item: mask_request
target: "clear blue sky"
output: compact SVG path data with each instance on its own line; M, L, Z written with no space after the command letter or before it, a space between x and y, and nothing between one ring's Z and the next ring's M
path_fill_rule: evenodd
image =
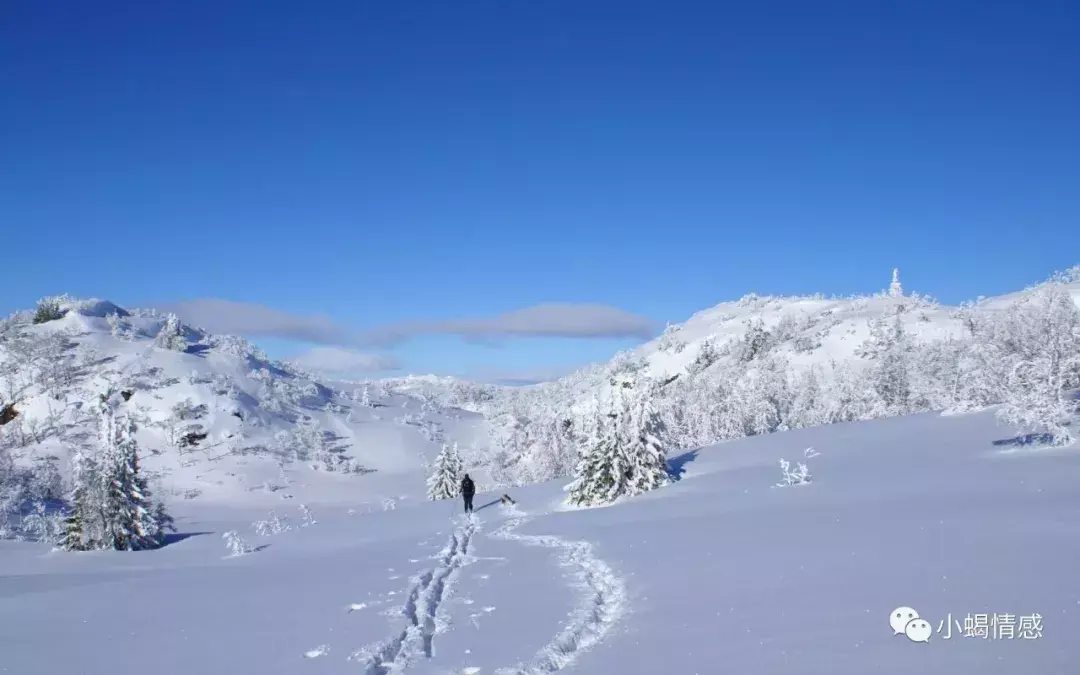
M0 225L2 310L28 307L41 295L63 292L139 305L218 298L298 315L325 314L345 333L414 321L391 350L409 371L457 373L531 372L602 358L641 339L635 328L624 338L529 337L536 315L496 343L475 337L477 322L545 303L594 303L663 323L747 293L849 293L884 289L897 265L906 287L949 302L1013 290L1080 261L1080 4L1073 2L719 2L542 0L363 2L186 1L96 2L5 2L0 10ZM295 330L263 326L262 342L281 355L304 349ZM370 345L327 336L322 343L369 350Z

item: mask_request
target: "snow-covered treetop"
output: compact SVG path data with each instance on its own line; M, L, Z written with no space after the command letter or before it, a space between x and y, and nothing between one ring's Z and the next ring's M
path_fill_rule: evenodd
M889 296L895 298L903 296L903 289L899 277L899 269L894 267L892 274L892 279L888 293Z

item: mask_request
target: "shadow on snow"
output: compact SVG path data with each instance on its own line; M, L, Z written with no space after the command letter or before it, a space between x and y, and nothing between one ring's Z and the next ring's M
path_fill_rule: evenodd
M669 472L672 478L677 481L682 479L686 471L686 465L696 460L700 449L695 449L668 460L668 466Z

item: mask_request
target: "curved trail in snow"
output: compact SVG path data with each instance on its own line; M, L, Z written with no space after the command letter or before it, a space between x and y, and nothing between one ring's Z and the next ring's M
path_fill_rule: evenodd
M472 538L478 528L476 522L471 520L455 529L444 548L436 557L437 563L435 567L422 573L413 579L402 613L406 621L405 627L396 635L375 647L359 650L348 659L364 663L364 675L387 675L401 671L420 658L431 658L434 638L444 624L442 604L455 581L460 568L470 561L469 550Z
M515 532L520 526L530 521L531 517L511 507L512 518L501 528L491 533L490 537L520 542L526 545L560 550L559 565L572 571L578 581L581 593L578 605L569 624L535 655L531 663L496 669L495 675L546 675L561 670L575 661L579 654L601 642L627 610L625 583L605 562L594 555L590 542L567 540L551 535L526 535Z

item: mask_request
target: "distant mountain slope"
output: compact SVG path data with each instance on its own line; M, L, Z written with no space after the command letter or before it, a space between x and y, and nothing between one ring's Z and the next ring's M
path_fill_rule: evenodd
M557 381L528 387L498 389L484 408L499 452L491 457L495 474L510 483L536 482L571 472L579 450L589 445L590 417L607 408L614 387L635 387L655 399L669 449L690 448L739 437L835 422L876 418L926 410L968 410L1003 401L1007 364L1029 356L1016 346L1041 339L1023 326L1044 324L1054 309L1040 307L1051 292L1072 300L1072 314L1080 302L1080 266L1022 291L960 307L943 306L928 297L905 293L897 277L888 290L871 296L845 298L748 296L697 313L683 324L669 326L659 338ZM1080 332L1071 344L1080 345Z
M361 386L330 387L287 363L276 362L241 338L209 334L151 310L126 310L103 300L57 299L51 319L34 324L34 312L20 312L0 323L0 406L7 414L0 431L0 451L11 465L27 467L52 455L57 473L67 472L66 460L73 446L97 441L93 404L103 393L117 398L120 409L135 418L145 466L175 498L243 504L280 504L283 497L328 502L344 496L394 497L404 484L422 483L425 464L444 442L460 441L469 447L485 438L478 414L445 408L384 383L373 383L365 397Z

